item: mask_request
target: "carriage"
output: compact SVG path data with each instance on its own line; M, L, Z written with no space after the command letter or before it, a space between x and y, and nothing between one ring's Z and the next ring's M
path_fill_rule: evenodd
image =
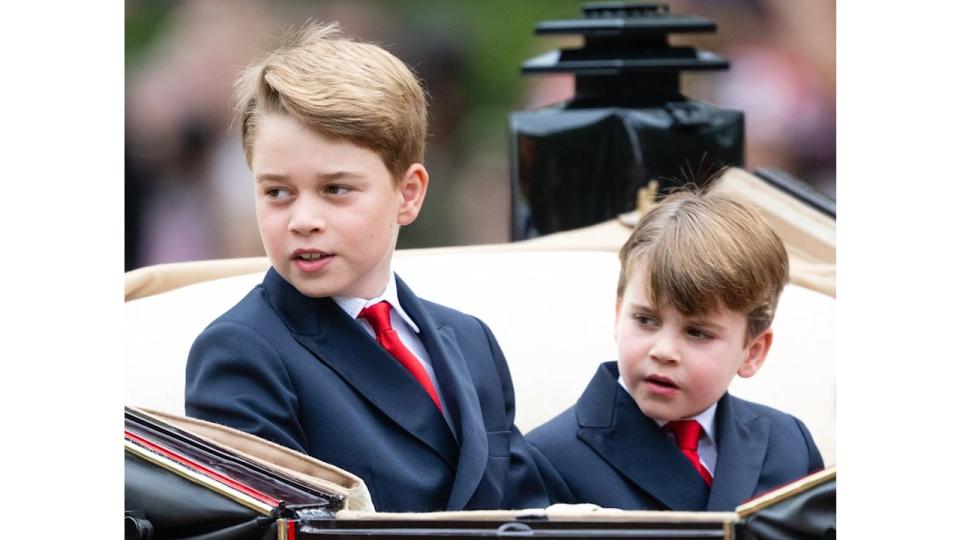
M821 450L827 469L744 504L734 512L637 512L578 505L514 511L450 512L399 514L377 512L361 479L340 469L235 430L183 417L184 366L191 341L205 326L261 280L270 263L264 258L190 262L148 267L129 272L126 277L126 514L128 538L272 538L434 536L454 537L531 536L546 538L662 537L679 538L771 538L831 534L835 529L835 218L779 185L741 169L731 168L713 188L728 190L757 206L782 237L790 257L791 275L773 324L776 340L763 370L753 379L736 379L730 390L736 395L781 409L804 420ZM636 219L652 201L642 196L637 210L599 224L508 244L396 251L394 268L424 297L481 317L495 333L508 361L516 391L516 425L525 433L572 404L599 362L617 356L612 335L616 278L619 270L616 253ZM561 344L533 333L531 321L569 337ZM521 293L538 301L515 305L506 300Z

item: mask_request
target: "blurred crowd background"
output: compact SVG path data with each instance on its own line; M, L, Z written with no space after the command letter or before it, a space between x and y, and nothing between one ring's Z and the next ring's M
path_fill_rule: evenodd
M340 22L345 34L386 47L415 70L429 93L430 126L425 163L432 177L427 202L419 219L400 234L399 248L508 242L509 186L507 114L512 110L537 108L570 98L574 82L567 76L520 76L522 61L558 47L579 47L579 38L535 37L532 27L542 20L581 17L580 0L275 0L126 0L125 255L126 270L156 263L263 255L253 212L253 186L232 121L231 89L234 78L258 53L270 49L283 30L309 19ZM702 15L717 23L715 34L673 36L670 43L694 45L729 58L730 71L683 75L683 94L721 106L746 111L746 168L779 168L833 197L835 193L835 0L670 0L672 13Z

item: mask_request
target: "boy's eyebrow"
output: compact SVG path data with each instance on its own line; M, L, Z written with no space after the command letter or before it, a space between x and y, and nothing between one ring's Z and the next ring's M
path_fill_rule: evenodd
M280 174L264 173L256 175L255 182L272 181L280 181L287 180L288 176Z
M691 319L691 323L696 326L718 331L725 329L725 326L715 323L707 319L700 317L695 317Z
M322 180L336 180L346 178L362 178L365 176L359 172L339 170L341 171L334 171L325 173L317 174L316 177Z
M335 180L347 178L365 178L361 173L343 170L317 174L316 177L321 180ZM285 181L290 178L285 174L265 173L260 173L255 180L256 182L269 181Z
M656 311L650 306L633 302L630 302L629 305L633 310L644 311L652 313Z

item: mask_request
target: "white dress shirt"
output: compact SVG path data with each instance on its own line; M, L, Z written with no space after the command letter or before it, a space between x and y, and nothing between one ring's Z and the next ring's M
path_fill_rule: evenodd
M715 441L715 416L717 404L715 401L711 406L699 414L688 418L684 418L684 420L695 420L701 425L701 431L698 443L698 454L701 464L709 471L711 476L714 476L717 459L717 447ZM621 376L618 380L619 384L630 394ZM661 428L668 422L654 419L658 426ZM668 432L667 436L674 440L674 435Z
M451 421L441 388L438 382L429 356L419 336L420 330L416 324L405 311L399 302L396 284L396 277L391 269L385 289L379 296L371 299L335 296L331 297L337 305L352 318L358 321L371 337L375 338L375 331L368 321L357 317L364 308L385 300L391 305L390 320L391 325L404 345L422 365L435 389L441 402L443 414L449 425Z

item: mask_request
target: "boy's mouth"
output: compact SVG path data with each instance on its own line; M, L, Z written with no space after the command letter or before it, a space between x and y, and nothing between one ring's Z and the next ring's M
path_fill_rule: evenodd
M333 254L318 250L314 250L298 249L293 254L293 258L306 261L313 261L332 256Z
M292 256L292 262L301 272L308 273L318 272L326 268L335 255L321 250L305 249L297 249Z
M643 379L645 383L655 388L666 390L676 390L680 387L675 383L670 378L654 374L648 376Z

